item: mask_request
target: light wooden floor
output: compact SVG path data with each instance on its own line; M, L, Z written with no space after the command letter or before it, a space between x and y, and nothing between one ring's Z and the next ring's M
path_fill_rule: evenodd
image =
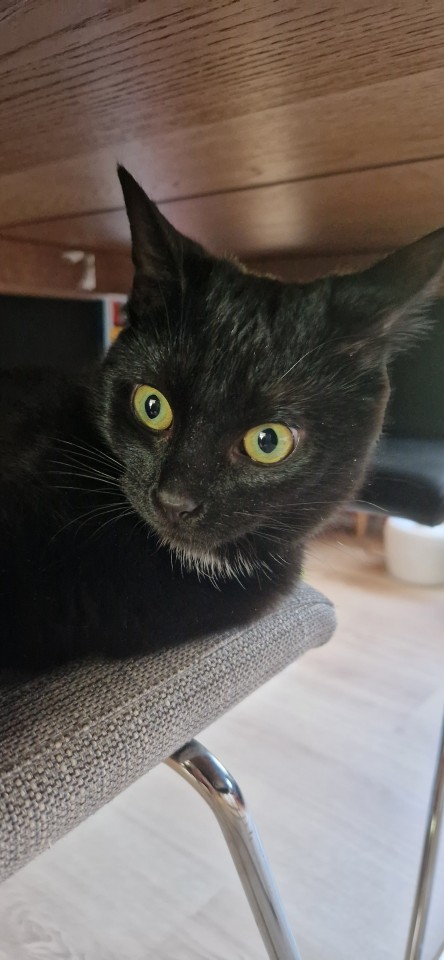
M313 547L306 578L330 596L337 606L340 627L332 643L285 671L204 733L203 738L239 779L253 809L305 960L402 960L444 693L444 589L411 588L395 583L384 571L377 546L361 547L349 539L338 545L337 538ZM161 766L0 888L0 960L237 960L263 960L265 954L215 822L199 797L171 771ZM444 855L425 957L430 960L444 937Z

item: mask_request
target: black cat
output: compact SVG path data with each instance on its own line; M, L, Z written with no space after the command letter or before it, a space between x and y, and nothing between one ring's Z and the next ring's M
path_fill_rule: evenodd
M97 370L82 382L69 381L49 371L1 374L0 471L0 665L39 668L90 653L120 656L168 645L248 621L266 609L298 578L303 544L355 490L381 425L388 393L387 362L393 350L421 326L421 309L433 294L444 256L444 229L400 251L360 275L327 278L308 285L287 284L248 272L234 260L215 258L172 228L126 170L119 168L131 228L135 279L128 306L128 325Z

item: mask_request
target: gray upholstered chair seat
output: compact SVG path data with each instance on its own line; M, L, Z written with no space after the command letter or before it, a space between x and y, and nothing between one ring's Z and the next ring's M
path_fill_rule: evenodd
M123 661L88 661L60 668L48 675L28 680L3 677L0 682L0 878L9 875L190 739L244 697L310 648L321 644L330 638L335 623L333 609L327 600L304 583L272 613L251 626L140 658Z

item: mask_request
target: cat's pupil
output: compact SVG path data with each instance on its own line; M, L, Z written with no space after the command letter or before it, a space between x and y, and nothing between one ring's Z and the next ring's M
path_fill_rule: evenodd
M145 410L148 417L153 420L159 416L161 409L161 402L158 396L153 394L148 397L145 402Z
M263 453L268 454L273 453L278 444L278 437L276 431L271 428L267 428L260 431L258 435L258 446Z

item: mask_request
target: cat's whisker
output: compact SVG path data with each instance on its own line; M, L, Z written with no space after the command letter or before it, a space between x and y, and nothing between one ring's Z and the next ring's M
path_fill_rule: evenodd
M118 481L116 474L108 473L100 469L93 467L89 464L85 464L80 462L76 462L63 460L50 460L49 462L51 465L63 467L67 471L74 473L83 472L92 475L100 476L113 481Z
M73 537L76 538L79 532L85 527L96 520L102 519L102 517L109 515L114 519L118 519L120 515L126 515L126 511L123 511L124 505L121 505L108 508L110 509L105 509L83 520L76 529ZM96 530L93 530L90 539L91 540ZM127 513L131 513L133 512L130 508Z
M101 488L82 487L78 486L68 485L57 484L51 485L52 489L59 490L64 490L75 491L85 493L94 493L106 495L115 495L115 490L113 489L108 490Z
M121 508L128 505L128 501L122 499L122 500L112 504L103 505L95 507L88 511L73 518L54 534L50 541L52 542L73 524L77 523L85 518L92 518L97 515L98 516L103 512L114 509L118 507Z
M336 341L334 340L342 340L345 338L341 337L342 338L334 338L327 341L323 341L319 343L307 351L294 363L287 370L278 380L277 383L281 382L285 378L302 362L309 356L319 349L327 347L331 343Z
M55 465L66 468L63 471L59 470L52 470L46 471L50 474L62 474L82 477L88 479L94 479L98 482L101 481L119 486L118 481L116 477L101 471L91 470L90 468L77 465L73 465L59 461L49 461Z
M97 483L100 483L106 486L111 486L120 489L120 485L115 478L108 478L105 474L105 476L81 472L76 469L67 469L63 470L50 470L46 472L52 476L66 476L74 479L78 478L91 480Z
M123 492L120 485L110 483L94 477L89 478L79 477L75 475L56 472L50 475L56 479L54 483L51 479L49 482L52 489L62 489L75 491L86 494L94 493L108 497L110 495L122 494ZM90 480L92 485L88 484L81 484L84 479ZM98 482L101 486L96 486Z
M88 444L75 442L63 438L59 438L49 438L56 442L83 451L85 455L93 456L96 458L102 459L113 463L120 468L122 465L119 461L103 450Z
M283 558L280 554L276 554L270 553L271 557L279 564L283 566L289 565L290 561L287 559Z
M74 466L96 471L110 476L117 477L119 474L113 466L92 458L86 458L82 455L74 453L70 451L56 451L60 455L64 455L63 460L56 460L52 459L48 462L60 463L67 466Z
M308 508L315 506L335 506L340 510L342 503L335 499L330 500L295 501L286 501L283 510L289 507ZM266 520L273 520L273 513L266 513L262 511L255 512L241 511L234 511L235 515ZM365 505L387 513L387 511L372 502L361 499L353 499L352 503ZM275 520L278 523L284 521Z
M119 513L115 516L113 516L98 527L91 535L90 540L92 540L99 535L102 530L111 524L117 522L121 519L134 514L134 509L130 508Z
M318 501L286 502L286 507L309 508L315 506L333 506L340 510L342 506L344 506L343 502L336 500L327 500L323 501ZM359 499L352 499L350 502L351 506L355 504L371 507L379 512L388 513L389 511L370 501Z
M231 574L232 577L238 582L242 589L246 589L245 584L243 584L238 575L235 569L232 569Z
M83 472L97 477L101 477L107 480L116 481L119 475L114 468L108 465L108 469L104 463L98 462L97 464L88 460L84 460L67 452L63 451L63 459L59 459L52 458L47 461L52 466L59 466L70 472L75 473Z
M316 351L322 349L328 350L331 344L336 343L343 343L352 345L351 340L352 340L351 335L347 334L339 337L335 337L322 341L307 351L278 379L277 384L286 377L302 362ZM385 341L385 337L383 331L365 336L365 344L384 343Z
M56 466L65 467L70 470L82 470L97 474L99 476L108 478L111 480L116 480L117 478L116 474L107 472L101 467L95 467L89 463L85 463L80 460L49 460L48 462Z

